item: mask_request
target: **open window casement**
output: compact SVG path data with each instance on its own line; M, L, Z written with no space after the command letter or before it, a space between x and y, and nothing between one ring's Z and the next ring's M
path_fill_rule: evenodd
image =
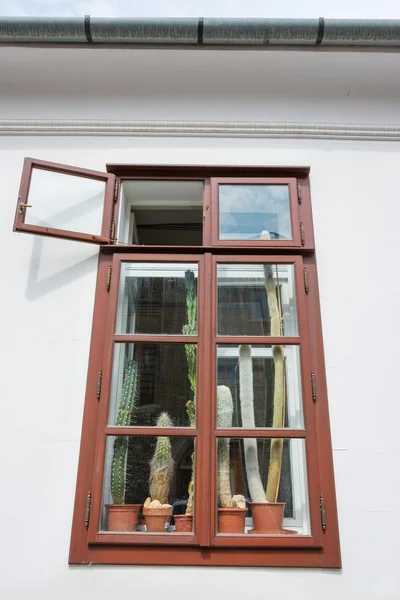
M26 157L24 163L13 230L23 232L96 244L114 244L116 240L116 218L118 207L118 182L113 174L44 161Z

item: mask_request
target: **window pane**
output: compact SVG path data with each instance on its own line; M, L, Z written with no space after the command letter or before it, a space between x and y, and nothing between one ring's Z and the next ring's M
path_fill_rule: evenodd
M217 532L222 533L250 534L255 533L267 535L310 535L310 524L305 449L305 441L301 439L232 439L225 438L217 440L217 469L218 517ZM232 532L233 522L236 522L236 530ZM228 519L231 514L233 519Z
M121 275L116 332L120 334L178 334L197 335L197 287L198 265L186 263L123 263L121 267Z
M217 264L218 298L218 335L255 336L297 336L298 332L295 287L294 266L289 264L224 264Z
M281 240L292 240L290 210L289 187L285 185L252 185L219 185L219 240L260 240L264 239Z
M173 343L156 344L152 343L115 343L114 348L114 360L109 417L109 424L121 426L155 426L160 412L168 411L174 426L195 426L196 359L197 346L193 344Z
M281 427L304 428L302 402L300 360L300 350L298 346L275 346L243 344L239 346L218 345L217 354L218 383L217 394L217 407L221 403L221 416L218 412L218 427L241 427L249 429L255 427Z
M181 437L108 436L106 444L105 471L100 529L104 531L134 531L162 533L173 533L176 528L174 516L187 514L186 524L188 531L192 531L194 510L194 487L192 465L194 461L194 439ZM149 497L152 501L152 506L146 509L143 505ZM167 420L169 416L164 413L160 418Z
M25 223L40 226L93 234L100 235L101 231L105 192L105 182L97 180L33 168L28 199L28 204L33 206L26 210Z

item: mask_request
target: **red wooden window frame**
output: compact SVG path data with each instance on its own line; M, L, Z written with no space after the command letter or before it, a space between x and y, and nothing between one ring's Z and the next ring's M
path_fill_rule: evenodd
M267 178L263 177L253 178L245 177L225 178L212 177L211 182L212 231L211 235L212 245L217 246L240 247L245 248L249 247L268 248L272 249L277 246L281 248L300 247L305 244L304 233L304 224L300 222L298 207L298 202L297 181L295 177L283 177ZM259 185L280 185L288 187L289 197L289 204L292 238L288 240L245 240L233 239L223 240L219 239L219 223L220 219L219 208L219 185L240 185L244 186Z
M334 567L341 566L325 374L308 175L308 168L300 167L273 168L257 167L160 167L113 165L104 173L26 158L14 226L14 230L104 245L100 248L94 315L69 561L73 564L131 564ZM197 428L175 428L163 433L196 437L196 528L194 534L121 534L98 532L103 472L105 435L156 435L161 432L154 427L120 429L106 426L111 378L111 348L115 342L130 339L160 341L189 341L177 336L115 336L114 329L120 263L127 260L182 262L195 260L199 262L199 286L198 383ZM215 423L216 387L216 343L226 340L215 332L216 292L215 263L234 262L289 263L295 264L299 335L295 338L244 337L247 343L292 343L301 345L302 392L305 422L305 430L263 428L218 430ZM281 538L234 536L222 536L215 533L215 456L216 439L220 436L305 438L306 442L307 469L312 535ZM122 179L204 180L204 204L203 247L142 247L114 245L109 232L118 209L118 197L113 193ZM291 214L294 237L290 244L279 241L239 243L229 240L227 245L218 240L218 210L215 186L220 182L270 182L272 178L291 179ZM31 173L34 167L106 181L106 188L101 237L24 224L25 209L19 206L27 203ZM100 402L97 397L98 374L101 369L104 376ZM326 526L321 524L320 498L324 498ZM311 385L311 372L317 381L316 397ZM296 225L302 226L302 234L296 234ZM229 343L235 343L235 338L229 337Z
M97 244L98 245L107 244L112 242L112 223L115 223L116 205L114 201L114 191L116 179L113 174L75 167L41 160L32 158L25 158L21 180L13 230L17 231L84 242ZM101 229L101 234L94 234L77 232L68 230L42 226L25 223L29 208L29 193L33 169L37 169L56 173L101 181L105 182L105 188L103 214Z

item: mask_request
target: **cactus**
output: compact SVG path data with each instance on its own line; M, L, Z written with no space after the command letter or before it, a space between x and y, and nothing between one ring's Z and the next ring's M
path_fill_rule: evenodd
M183 334L188 335L197 335L197 330L196 320L197 318L197 293L195 287L195 277L193 271L187 270L185 273L186 299L187 315L187 322L182 329ZM195 427L196 399L196 344L185 344L185 350L188 366L188 377L191 389L193 393L193 399L187 401L186 406L190 427ZM193 515L194 503L194 453L192 453L191 461L192 467L191 479L188 488L188 499L186 511L186 515Z
M284 349L282 345L273 345L272 350L274 365L274 387L273 410L273 428L279 428L284 427L285 407L285 376ZM282 467L283 449L283 438L275 438L271 440L270 453L270 457L266 495L267 502L276 502L278 497ZM271 337L278 337L282 335L282 318L280 306L277 298L276 289L271 266L266 265L264 268L265 284L267 295L271 326Z
M226 438L219 438L217 449L218 489L218 501L222 508L246 508L246 501L244 495L232 495L230 483L230 439ZM227 428L232 427L233 407L233 402L231 392L227 386L221 385L217 389L217 425L221 428Z
M230 482L230 440L227 438L218 438L218 500L222 508L230 508L233 506ZM221 385L217 387L217 425L221 428L228 428L232 426L233 404L231 392L227 386Z
M128 443L128 438L124 436L117 436L114 441L112 462L111 469L111 492L114 504L123 504L125 495L125 480L126 462ZM131 416L133 410L137 386L137 363L131 359L127 365L124 376L120 401L116 421L116 426L127 426L130 424Z
M167 504L173 473L174 462L171 453L171 445L169 437L163 436L158 436L155 451L152 459L150 463L150 496L152 501L157 500L162 504ZM158 418L157 423L157 427L172 427L173 424L167 412L162 412Z
M241 345L239 348L239 371L240 401L242 421L242 426L247 429L251 429L255 428L254 407L253 376L251 349L251 345ZM243 439L246 470L250 495L253 502L263 502L265 498L264 488L261 480L259 468L257 446L257 440L252 438Z

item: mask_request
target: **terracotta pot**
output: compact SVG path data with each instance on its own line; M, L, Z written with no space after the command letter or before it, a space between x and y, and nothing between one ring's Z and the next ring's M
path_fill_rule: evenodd
M106 512L107 531L135 531L137 526L139 514L141 508L141 504L123 504L119 505L115 504L105 504Z
M250 533L275 534L294 534L297 532L283 529L283 520L285 504L284 502L269 503L265 502L251 502L250 505L252 511L253 523L254 528Z
M190 534L193 530L193 515L174 515L175 529L178 532L190 532Z
M243 534L245 527L245 518L247 510L246 508L218 508L218 533L236 533Z
M166 525L170 520L173 510L172 506L170 507L148 508L143 508L143 513L145 521L147 532L164 532Z

